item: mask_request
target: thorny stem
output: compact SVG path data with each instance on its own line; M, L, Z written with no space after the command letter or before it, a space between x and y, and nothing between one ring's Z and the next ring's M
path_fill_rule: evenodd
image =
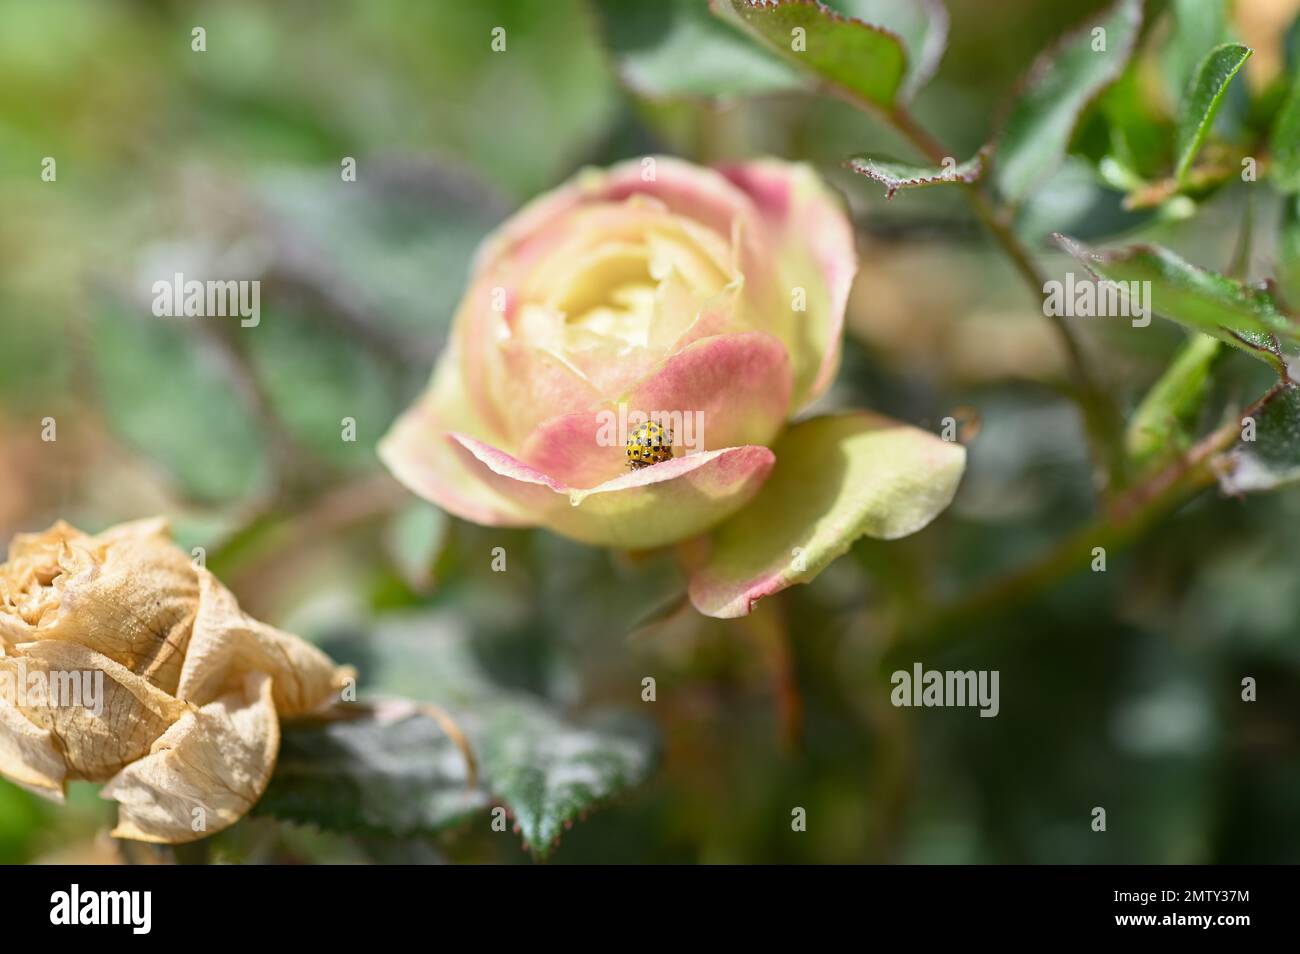
M1111 490L1123 487L1126 481L1126 459L1123 441L1123 422L1119 411L1092 371L1082 347L1063 316L1051 314L1044 309L1065 353L1093 451L1105 461ZM983 190L974 183L960 183L973 212L1004 252L1022 278L1041 303L1046 295L1045 278L1022 243ZM931 162L941 166L950 154L906 109L898 108L887 117L893 127Z

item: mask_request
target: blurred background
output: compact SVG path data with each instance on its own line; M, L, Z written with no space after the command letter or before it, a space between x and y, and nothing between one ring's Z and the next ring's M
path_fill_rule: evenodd
M573 711L608 704L652 720L661 752L652 779L566 832L551 862L1300 862L1300 493L1229 499L1207 491L1108 560L1107 573L1068 573L1008 592L995 584L1096 515L1095 477L1049 324L957 196L939 188L895 196L841 168L845 155L872 150L911 155L889 132L840 103L792 92L719 99L656 94L652 42L678 3L553 0L184 3L153 0L0 0L0 543L62 517L89 531L148 514L168 514L183 547L199 546L248 610L363 666L388 627L460 633L494 679ZM845 194L859 227L862 267L851 303L843 370L827 405L868 406L936 431L950 413L965 422L971 463L955 505L926 531L894 544L863 540L819 577L740 621L709 621L680 608L681 581L666 557L596 551L541 532L485 530L447 517L401 490L376 461L374 444L422 385L444 340L476 242L514 208L582 168L658 151L705 163L768 154L811 161ZM1047 0L949 0L950 43L936 78L918 97L918 116L961 157L993 135L1002 105L1038 51L1101 4ZM1054 275L1066 266L1042 241L1055 229L1096 241L1155 240L1212 269L1230 261L1248 207L1240 182L1210 195L1190 216L1128 212L1086 164L1072 158L1023 215L1018 227ZM210 861L528 861L517 845L476 822L426 839L335 832L251 816L204 848ZM103 834L114 808L80 784L58 809L0 780L0 862L121 860ZM174 273L261 279L261 325L153 318L151 282ZM1159 321L1138 335L1124 323L1080 329L1120 402L1131 409L1179 345L1183 332ZM891 707L887 672L916 661L930 668L1000 670L1001 713ZM1255 50L1243 90L1264 91L1283 71L1300 0L1238 0L1229 29ZM1210 422L1267 387L1267 369L1237 354L1224 360ZM1149 66L1158 81L1165 3L1148 3ZM1258 241L1248 277L1270 274L1272 249ZM640 702L643 676L658 679L658 702ZM510 553L508 573L490 572L494 546ZM1090 830L1092 807L1107 808L1107 832ZM489 50L494 26L507 28L507 52ZM1260 201L1250 212L1265 227L1279 212ZM791 832L792 807L807 809L808 831ZM1240 701L1244 677L1257 679L1258 702ZM356 419L357 441L340 441L342 418ZM206 29L207 52L191 51L193 27ZM57 159L57 181L40 179L45 156ZM343 157L356 159L356 182L340 179ZM57 441L42 441L43 419L57 421Z

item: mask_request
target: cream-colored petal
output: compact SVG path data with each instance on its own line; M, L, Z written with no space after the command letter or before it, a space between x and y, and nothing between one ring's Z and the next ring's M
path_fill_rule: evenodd
M329 657L301 639L249 617L239 607L234 595L206 569L199 569L199 606L177 693L179 698L203 706L241 685L248 672L263 672L272 678L276 710L287 716L315 710L335 693L338 671Z
M21 645L17 656L0 658L0 668L12 674L15 680L24 673L29 681L35 673L48 680L50 674L80 680L83 675L95 681L96 687L75 702L68 698L29 700L29 704L16 709L36 726L49 732L65 761L68 778L102 782L120 770L124 765L148 752L151 745L188 707L115 661L80 644L49 640Z
M49 731L34 724L15 707L0 701L0 776L31 791L57 802L63 801L63 789L66 773L65 762Z
M148 755L127 766L104 787L100 796L119 802L118 824L113 836L157 843L177 844L196 840L228 827L245 814L265 791L279 750L279 731L271 679L263 673L247 673L239 688L200 708L187 713L157 740Z
M189 556L170 542L166 522L155 519L119 525L79 546L89 547L89 561L78 569L70 565L49 585L59 603L37 625L36 638L78 643L105 655L169 693L176 689L198 599L195 568Z

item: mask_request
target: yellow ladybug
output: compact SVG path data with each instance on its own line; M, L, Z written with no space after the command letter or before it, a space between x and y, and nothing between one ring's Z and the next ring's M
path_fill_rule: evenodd
M641 468L672 459L673 455L672 442L672 434L664 429L660 424L650 421L637 427L629 437L626 447L626 454L630 467Z

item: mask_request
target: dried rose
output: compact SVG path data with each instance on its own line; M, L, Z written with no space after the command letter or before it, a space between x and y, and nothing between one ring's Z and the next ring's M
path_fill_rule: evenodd
M120 803L115 836L162 843L184 843L225 828L245 814L265 790L279 749L279 718L314 710L333 698L345 675L328 657L304 641L244 615L228 589L173 544L164 519L124 523L92 537L62 522L39 534L16 535L0 571L0 774L37 793L61 802L67 781L106 782L102 795Z

